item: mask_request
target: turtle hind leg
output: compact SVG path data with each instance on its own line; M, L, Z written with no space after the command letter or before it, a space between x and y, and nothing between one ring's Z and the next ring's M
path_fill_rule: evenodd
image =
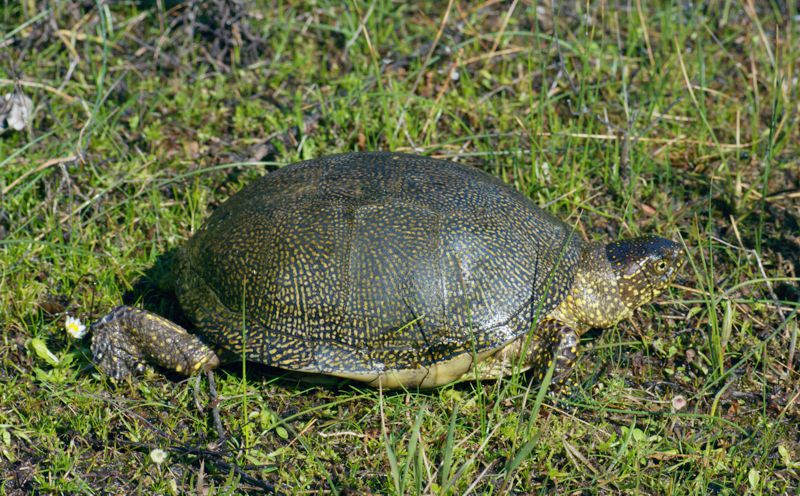
M219 360L215 353L195 336L188 333L185 329L162 317L147 311L127 306L119 306L92 325L92 339L91 348L94 360L98 367L110 376L117 379L141 372L150 364L188 375L201 370L211 370L219 365Z

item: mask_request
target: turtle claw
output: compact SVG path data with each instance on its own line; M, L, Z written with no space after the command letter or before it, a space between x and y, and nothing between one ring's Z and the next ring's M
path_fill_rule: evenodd
M147 366L141 361L138 349L131 341L131 334L124 332L123 327L119 325L118 315L122 307L117 307L104 317L91 325L92 336L91 349L93 356L93 360L104 373L117 380L136 374L142 374Z

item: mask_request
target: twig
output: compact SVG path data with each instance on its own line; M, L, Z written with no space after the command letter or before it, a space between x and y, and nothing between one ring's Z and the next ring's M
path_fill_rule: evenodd
M493 468L497 461L497 459L493 459L475 479L472 483L467 489L464 494L465 496L472 492L476 488L478 483L483 479L489 470Z
M458 63L458 67L462 67L467 66L482 60L487 60L494 58L521 52L525 52L530 50L530 48L524 47L513 47L490 53L483 53L479 55L466 59L463 61Z
M430 47L427 53L423 63L409 93L409 96L403 106L402 111L397 121L395 131L395 135L405 123L406 109L410 106L411 99L419 85L426 69L442 35L445 27L449 18L449 15L455 0L449 0L448 4L438 30L433 42Z
M250 475L238 466L222 460L224 453L197 447L182 443L177 445L167 445L164 449L175 453L194 455L202 460L206 460L219 471L228 473L233 472L246 483L259 488L266 492L274 494L284 494L277 490L274 484L256 478ZM142 422L159 437L173 443L174 438L158 428L146 418L132 410L124 409L125 412ZM131 441L124 438L114 437L115 441L127 445L142 448L151 449L155 446L148 443ZM89 397L116 404L117 402L104 397L89 395ZM118 410L124 410L120 406Z
M201 460L207 460L215 467L222 472L233 472L245 483L252 485L272 494L284 494L277 491L274 484L259 479L250 475L237 465L222 460L220 453L213 451L201 449L186 445L178 445L176 446L165 446L166 450L181 454L185 454L197 456ZM150 449L153 447L147 443L134 442L124 439L117 439L117 441L126 444L137 447Z
M211 411L213 420L218 436L218 443L223 447L227 436L221 421L219 410L219 401L214 378L214 370L210 370L206 372L209 384L209 390L211 397Z
M353 432L351 431L342 431L340 432L331 432L333 433L320 432L317 434L321 437L326 438L344 436L350 436L360 438L365 438L370 437L366 434Z
M437 107L442 98L449 88L453 75L455 72L457 65L456 63L452 63L450 67L445 81L437 95L434 103L431 107L424 125L420 134L424 136L432 123L434 118L434 114L436 114Z
M743 2L744 9L747 15L757 28L761 41L766 51L771 64L774 69L776 65L776 61L769 42L759 19L755 11L752 0L748 0Z
M74 161L78 158L72 154L71 156L56 158L44 162L34 169L30 169L21 175L2 190L2 194L6 195L28 177L44 170L49 167Z
M492 56L498 47L504 34L509 22L519 0L514 0L507 11L502 23L501 27L497 35L494 40L493 44L489 52L489 56L486 63L484 64L484 68L486 68L488 64L488 61Z
M0 78L0 85L9 85L18 84L21 86L40 89L50 92L64 99L69 103L79 103L87 114L87 115L91 115L90 110L86 101L80 98L72 96L58 89L38 82L21 80L13 80Z
M366 12L360 21L357 29L351 38L345 45L344 51L346 54L354 43L355 43L362 31L366 29L366 24L371 16L375 6L376 2L374 0L368 8Z
M359 32L363 32L365 41L372 57L375 62L379 61L379 55L372 43L366 23L368 19L375 4L375 0L373 1L369 8L368 7L369 12L364 16L360 26ZM358 9L356 6L356 10L358 14Z
M645 17L642 9L641 0L636 0L636 4L638 15L644 38L649 61L652 67L656 65L651 44L648 29L645 21Z
M753 142L735 144L721 143L718 145L715 143L705 141L689 139L676 141L676 138L653 138L639 137L636 141L644 142L673 144L677 143L681 144L711 146L718 146L723 149L732 150L748 148L752 146ZM560 136L572 138L607 140L619 140L621 136L610 134L571 133L562 133L540 132L535 135L542 137L558 137Z

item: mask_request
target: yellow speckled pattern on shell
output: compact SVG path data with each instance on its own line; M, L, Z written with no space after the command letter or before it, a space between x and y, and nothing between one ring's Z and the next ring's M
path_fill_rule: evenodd
M358 153L333 156L292 165L257 180L221 206L183 248L178 261L178 294L182 307L209 341L218 347L251 360L288 369L330 373L363 374L426 367L465 353L479 353L497 348L530 331L533 311L546 316L564 300L572 285L584 244L571 228L535 206L531 201L500 181L476 169L451 162L394 153Z

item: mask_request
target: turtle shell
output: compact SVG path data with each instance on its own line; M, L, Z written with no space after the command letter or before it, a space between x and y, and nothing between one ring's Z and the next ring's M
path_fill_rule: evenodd
M396 153L349 153L289 165L254 182L219 207L180 252L177 265L178 295L181 305L203 336L219 349L247 359L286 369L352 377L430 367L463 355L489 352L530 331L532 323L554 309L565 297L571 286L583 243L573 229L535 206L528 198L484 172L458 163Z

